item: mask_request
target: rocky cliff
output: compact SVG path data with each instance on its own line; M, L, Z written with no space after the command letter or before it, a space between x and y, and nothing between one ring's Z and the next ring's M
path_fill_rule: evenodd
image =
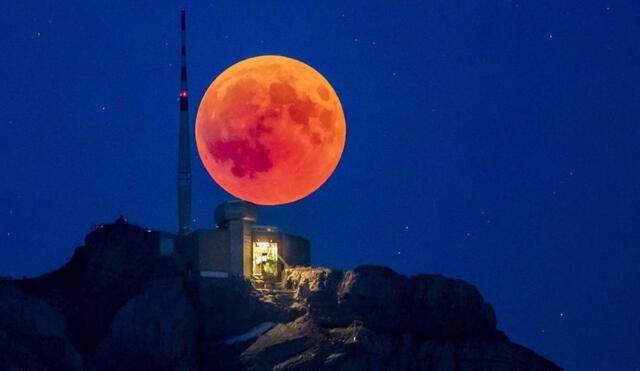
M383 267L363 266L350 271L340 271L323 268L290 268L285 273L281 284L257 287L242 279L195 279L187 277L169 256L158 256L158 235L119 220L113 224L100 226L86 237L84 246L78 247L69 263L55 271L37 278L18 280L0 279L0 369L23 370L232 370L236 369L277 370L560 370L553 363L510 341L506 335L496 329L496 319L492 307L485 302L475 287L463 281L425 274L407 278Z

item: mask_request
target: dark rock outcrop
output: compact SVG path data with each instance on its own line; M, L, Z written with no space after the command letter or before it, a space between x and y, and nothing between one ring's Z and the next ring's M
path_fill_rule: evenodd
M361 266L352 271L341 272L322 268L300 268L287 271L287 285L295 290L295 296L308 306L310 317L321 326L337 327L349 325L355 320L362 321L365 326L374 330L403 332L410 331L416 335L447 336L453 337L460 336L490 335L495 333L496 321L492 307L485 302L475 287L461 280L449 279L439 275L420 275L409 278L400 275L388 268L375 266Z
M81 354L77 351L63 316L44 301L36 297L27 295L14 285L13 281L6 279L0 279L0 369L33 370L46 370L51 369L82 370L83 360Z
M151 370L192 370L197 368L196 360L197 350L197 325L194 306L186 292L183 281L178 279L155 281L141 293L130 300L116 313L108 333L97 349L96 361L100 369L122 370L124 368L134 370L146 369Z
M188 276L171 257L159 255L157 234L119 220L112 224L99 226L86 237L85 245L77 248L70 262L55 271L37 278L20 280L0 279L0 369L39 370L224 370L246 369L259 370L531 370L560 370L557 366L525 348L511 342L496 326L495 314L474 286L463 281L436 275L402 276L385 267L363 266L350 271L300 267L287 269L278 288L257 290L245 279L200 279Z
M112 224L99 226L85 238L85 245L77 248L69 262L59 269L37 278L20 280L16 283L26 292L42 298L63 314L82 351L93 353L98 342L105 336L116 312L135 295L139 294L144 286L152 280L164 277L179 277L180 273L170 257L159 257L158 252L158 235L127 223L120 219Z
M242 353L241 359L245 367L255 370L316 370L320 369L343 370L429 370L438 371L461 370L498 370L502 371L523 370L560 370L557 366L523 347L512 343L505 337L468 337L458 338L436 337L419 337L410 332L400 333L382 333L373 331L357 323L341 328L319 328L307 317L303 317L293 322L279 325L259 338Z
M491 306L485 303L475 287L463 281L432 275L421 275L409 278L400 275L385 267L363 266L351 271L342 272L321 268L296 268L287 271L287 284L301 304L307 308L308 314L288 323L278 325L251 344L240 356L244 367L259 370L314 370L321 369L346 370L560 370L557 366L527 349L511 342L504 334L496 329L496 319Z

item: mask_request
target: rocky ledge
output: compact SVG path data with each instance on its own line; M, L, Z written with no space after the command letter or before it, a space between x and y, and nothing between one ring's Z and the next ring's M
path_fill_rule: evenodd
M472 285L460 280L425 274L407 278L385 267L362 266L350 271L303 267L286 269L282 282L270 287L256 286L243 279L195 279L187 277L169 257L157 255L157 234L120 221L113 224L100 226L86 237L84 246L78 247L69 263L55 271L37 278L18 280L0 279L0 364L3 369L34 370L142 370L229 370L240 369L265 370L559 370L558 366L529 350L510 341L505 334L496 329L496 318L492 308Z

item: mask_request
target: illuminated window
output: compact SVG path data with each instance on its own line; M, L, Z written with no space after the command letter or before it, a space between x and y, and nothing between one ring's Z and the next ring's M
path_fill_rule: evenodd
M277 243L273 242L260 241L260 242L253 242L253 274L257 276L274 276L278 273L277 269L278 255Z

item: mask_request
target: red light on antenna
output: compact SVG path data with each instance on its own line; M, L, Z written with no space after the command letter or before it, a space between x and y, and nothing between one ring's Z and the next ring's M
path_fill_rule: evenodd
M181 99L182 98L186 98L187 96L187 92L183 90L180 94Z

